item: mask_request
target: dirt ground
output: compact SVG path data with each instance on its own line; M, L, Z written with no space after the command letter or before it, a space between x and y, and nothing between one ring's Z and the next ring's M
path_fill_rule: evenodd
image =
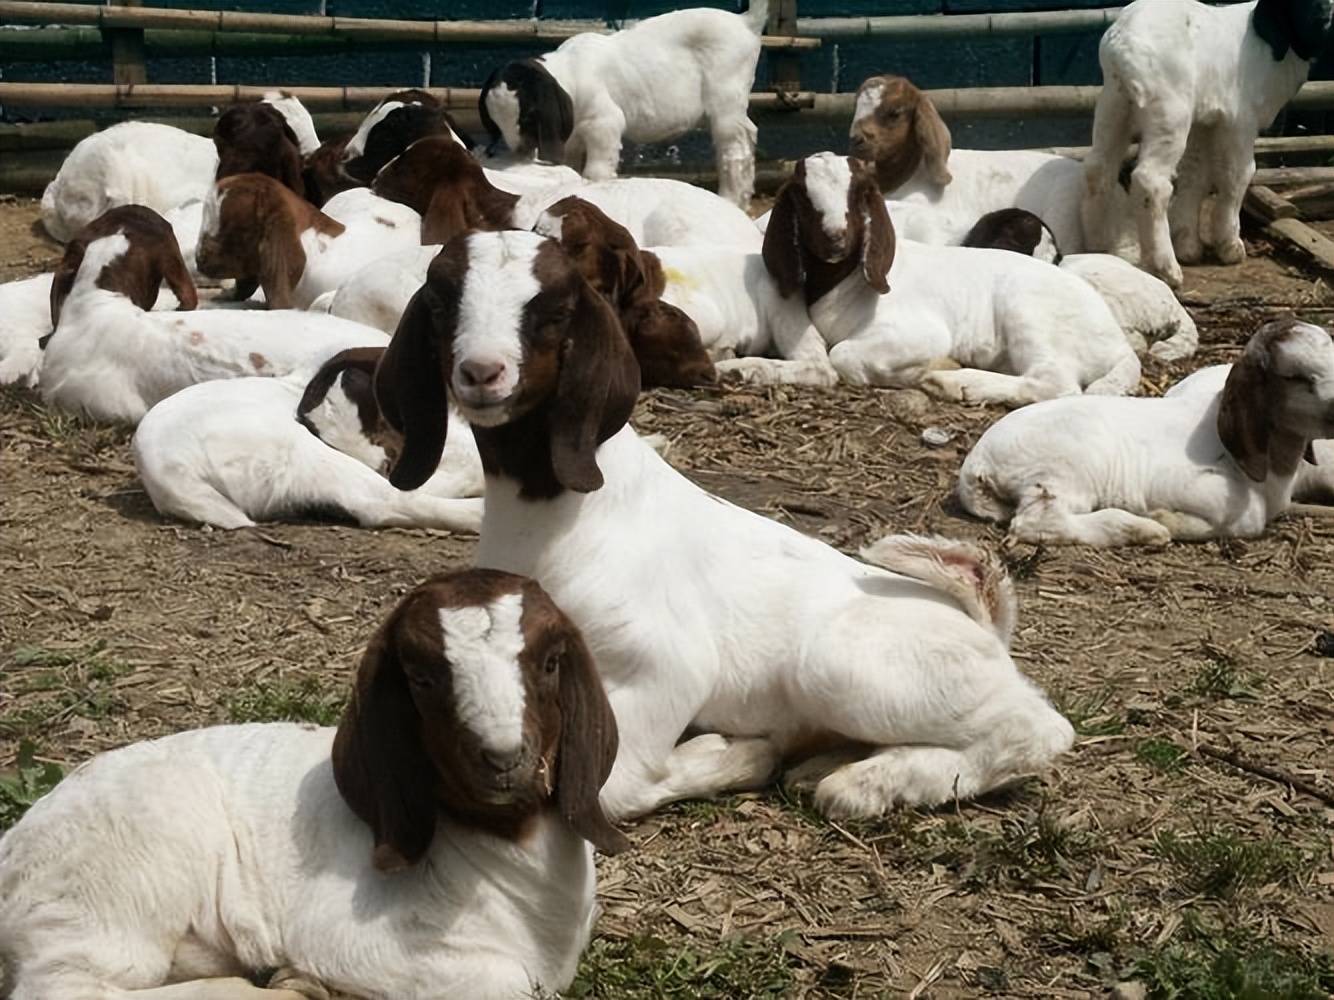
M1284 518L1260 541L1176 545L1159 552L1006 546L1002 532L964 518L950 498L959 461L998 411L942 405L909 391L726 388L645 394L634 423L670 438L669 460L708 488L849 551L889 530L931 531L980 540L1005 552L1022 600L1013 655L1078 727L1079 743L1054 772L986 800L933 811L908 811L877 823L833 825L782 789L674 806L629 828L637 849L599 864L602 919L571 995L606 997L1103 997L1118 980L1140 980L1158 997L1326 997L1334 988L1334 647L1316 642L1334 623L1334 519ZM125 430L93 427L42 407L33 394L10 389L0 399L0 775L0 825L56 778L47 761L66 769L101 749L194 726L244 719L333 719L365 638L400 596L427 574L468 565L474 541L424 529L371 531L310 522L224 533L162 520L136 481ZM1232 359L1258 322L1293 309L1319 322L1334 314L1334 290L1256 243L1243 269L1192 269L1184 297L1201 325L1202 350L1188 367L1146 366L1144 392L1159 392L1190 369ZM31 232L35 203L0 200L0 280L48 269L55 249ZM943 449L920 443L928 425L956 435Z

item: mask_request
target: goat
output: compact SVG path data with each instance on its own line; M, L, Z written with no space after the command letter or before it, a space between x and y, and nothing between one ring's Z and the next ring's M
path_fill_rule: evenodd
M126 260L131 242L123 232L89 241L59 311L59 321L45 348L39 387L44 400L102 421L137 423L154 404L185 387L203 381L252 375L281 376L347 348L383 345L387 339L381 332L329 316L293 311L198 311L186 315L146 312L109 280L119 261ZM159 261L164 273L184 268L178 252L173 260ZM153 245L154 252L168 259L176 249L160 240Z
M674 471L627 424L641 383L632 350L613 312L556 242L532 233L505 232L461 236L442 249L375 372L375 393L387 420L405 436L390 482L411 489L429 476L447 440L447 392L472 427L486 475L486 505L476 563L483 567L526 566L583 629L620 726L623 744L601 800L612 818L640 815L668 801L766 784L782 756L807 744L813 734L876 747L870 756L833 771L819 782L815 802L830 816L875 816L897 803L926 804L973 796L1042 766L1071 745L1073 729L1014 668L1006 648L1014 617L1013 591L998 561L970 544L894 535L866 548L862 563L792 529L719 500ZM689 727L705 732L677 744Z
M306 308L322 293L334 289L369 260L419 245L421 221L416 213L359 188L343 191L318 209L272 178L261 174L242 174L219 181L205 202L197 258L200 271L213 277L237 279L239 297L247 298L257 285L263 289L266 303L273 309Z
M593 845L614 852L628 845L599 808L598 791L617 754L617 727L581 632L535 582L508 574L475 570L431 578L410 591L371 638L357 670L355 688L337 729L282 723L232 725L189 731L103 753L71 774L0 839L0 940L11 966L11 1000L90 1000L111 996L153 1000L302 1000L326 989L371 1000L518 1000L568 986L596 915ZM261 990L239 977L278 967L271 990Z
M1023 209L1002 209L982 216L962 239L962 246L1002 248L1052 263L1088 282L1105 301L1138 356L1147 353L1159 361L1172 362L1193 356L1198 346L1198 331L1193 319L1164 282L1116 256L1099 253L1063 255L1053 233L1043 220Z
M965 508L976 516L1009 523L1010 534L1022 540L1111 546L1125 544L1163 545L1172 540L1257 536L1289 506L1299 465L1312 439L1334 437L1334 343L1324 329L1292 319L1267 323L1251 338L1240 361L1232 367L1221 392L1191 392L1145 400L1082 399L1056 400L1004 417L985 432L962 464L957 491Z
M273 107L281 113L295 137L299 153L304 157L314 154L321 146L311 115L298 98L284 91L270 91L265 93L262 103Z
M1078 393L1119 394L1133 390L1139 381L1140 364L1103 300L1085 283L1043 263L998 250L901 244L896 254L894 232L870 164L822 152L799 162L792 178L781 189L764 237L763 260L784 296L801 295L828 350L827 362L847 383L922 388L948 399L1019 406L1045 398ZM939 370L955 364L970 366L956 370ZM813 367L820 359L812 357L802 363Z
M428 136L440 136L465 151L473 145L436 97L423 89L408 89L391 94L379 103L363 120L346 145L342 154L342 168L347 175L362 184L369 185L383 166L399 155L416 141Z
M278 108L262 103L243 103L232 106L220 116L214 127L213 139L218 155L218 164L214 179L220 180L237 174L260 173L275 179L304 199L306 193L303 177L303 161L298 138Z
M470 431L459 420L437 471L422 488L406 494L392 488L385 477L398 446L398 435L384 423L372 395L370 378L383 347L341 351L312 374L302 370L281 378L253 377L212 381L190 386L157 403L138 424L132 444L136 468L157 511L188 521L232 529L309 512L341 514L368 528L413 526L477 532L483 505L480 497L483 473Z
M1223 264L1239 264L1246 255L1239 229L1242 201L1254 171L1254 140L1307 79L1311 64L1329 39L1334 8L1328 0L1260 0L1218 8L1191 0L1137 0L1126 7L1100 40L1099 55L1104 81L1096 106L1092 149L1084 161L1083 226L1090 250L1114 250L1108 224L1122 213L1111 201L1132 137L1139 135L1138 159L1130 176L1130 197L1143 265L1174 288L1183 281L1180 263L1198 263L1207 244Z
M321 207L337 193L364 185L346 174L342 166L342 155L352 135L343 135L324 142L311 153L304 155L302 175L307 199L317 207Z
M623 140L653 142L676 138L707 118L715 149L721 197L747 209L753 192L756 128L747 113L768 10L768 0L758 0L744 16L704 8L675 11L648 18L614 34L582 33L565 40L557 49L538 58L511 62L495 70L482 86L478 108L494 148L502 141L516 154L575 165L592 182L616 177Z
M954 245L962 232L950 220L975 220L989 212L1016 206L1034 212L1049 224L1061 246L1074 253L1086 249L1080 211L1084 171L1079 161L1068 157L1023 150L953 150L950 132L929 98L904 76L871 76L858 88L850 132L850 155L875 163L878 187L886 196L940 216L941 225L929 228L922 219L908 235L921 241Z

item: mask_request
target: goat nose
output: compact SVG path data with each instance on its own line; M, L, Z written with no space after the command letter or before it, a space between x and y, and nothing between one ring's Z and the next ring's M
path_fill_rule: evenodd
M519 764L522 756L522 750L506 751L497 751L489 749L482 749L482 757L486 763L498 772L506 772L511 770Z
M505 371L506 367L504 361L492 360L465 360L459 366L465 385L488 387L497 383Z

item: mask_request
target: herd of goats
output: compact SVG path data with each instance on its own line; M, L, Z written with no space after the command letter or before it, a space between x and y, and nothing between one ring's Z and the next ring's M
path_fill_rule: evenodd
M498 68L479 98L490 147L475 149L429 92L391 95L349 136L321 144L301 103L280 92L222 113L211 141L165 125L123 122L79 142L42 198L42 224L67 247L54 273L0 285L0 381L34 386L48 405L135 427L133 457L149 496L162 514L228 529L313 510L335 510L366 526L421 526L479 533L474 569L430 578L408 593L370 638L338 727L276 723L202 728L108 752L79 767L0 839L0 996L7 1000L428 1000L543 996L569 986L596 919L594 854L632 846L617 825L676 800L767 786L779 772L833 818L968 799L1045 769L1073 744L1074 730L1009 656L1016 595L1000 560L982 546L935 536L885 535L852 556L696 487L628 425L641 387L746 382L919 388L935 398L1008 407L963 460L956 489L964 507L1024 540L1104 546L1257 535L1296 501L1334 501L1334 342L1324 329L1289 317L1260 327L1236 363L1197 370L1159 398L1135 398L1142 355L1177 362L1195 353L1198 332L1174 296L1183 263L1244 258L1238 220L1258 134L1300 86L1330 33L1331 0L1258 0L1215 9L1193 0L1135 0L1105 34L1093 149L1084 161L1033 152L956 150L930 99L902 77L873 76L858 90L848 156L819 151L800 160L765 217L750 218L756 131L746 112L767 11L678 10L607 35L576 35L550 54ZM664 140L706 121L713 137L720 194L664 178L616 177L622 143Z

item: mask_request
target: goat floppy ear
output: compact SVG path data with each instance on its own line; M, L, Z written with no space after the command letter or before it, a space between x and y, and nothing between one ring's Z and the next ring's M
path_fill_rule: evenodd
M556 784L557 803L562 816L573 830L605 854L616 854L630 846L628 839L610 823L600 805L598 793L612 771L618 748L618 734L616 721L590 653L580 634L576 630L567 642L567 653L560 678L559 696L561 727Z
M166 250L159 254L158 265L162 279L179 301L178 309L182 311L196 310L198 303L198 293L194 282L185 264L176 238L172 233Z
M872 174L869 170L862 186L866 228L862 252L862 263L864 276L869 286L880 294L887 294L890 290L888 275L894 259L896 247L896 235L883 198Z
M561 348L561 366L551 411L550 438L552 468L556 481L569 490L586 493L600 489L604 481L595 456L597 447L627 423L640 388L640 371L629 343L612 308L581 278L580 298Z
M566 92L544 68L536 74L534 92L536 104L531 113L536 126L536 140L539 159L559 164L565 161L565 144L573 130L574 118L572 100Z
M451 343L457 319L457 309L449 310L431 288L424 286L411 299L375 371L373 389L377 404L389 425L403 435L403 448L389 475L390 483L400 490L415 489L427 481L439 465L447 435L447 392L445 372L452 366L452 359L441 354L440 343Z
M438 185L434 191L422 218L421 245L431 245L447 243L457 236L471 230L462 198L452 185Z
M59 318L64 302L72 289L87 246L83 241L75 239L66 246L64 255L54 271L49 296L52 332L59 325ZM50 334L41 341L40 346L44 349Z
M762 258L767 270L777 283L781 296L785 298L803 289L806 278L798 229L798 224L794 180L789 180L780 192L771 211L769 223L764 235L762 250Z
M261 221L261 236L257 247L259 282L264 292L267 309L289 309L294 307L293 293L305 269L306 257L296 232L295 222L288 211L275 207L259 206L258 211L268 216Z
M346 349L327 359L307 384L296 411L300 417L322 402L339 376L349 369L359 370L373 379L379 362L385 353L385 349L378 347Z
M1263 482L1268 474L1270 429L1268 415L1267 384L1268 380L1264 365L1264 356L1248 350L1230 371L1222 392L1217 417L1217 428L1221 442L1248 478L1256 482Z
M419 739L420 720L394 645L394 632L402 612L397 610L371 639L358 669L354 691L337 730L332 751L332 765L336 786L350 810L371 827L374 839L374 866L381 871L395 871L418 862L429 848L435 832L436 810L432 784L435 771Z
M479 116L483 126L488 135L489 140L486 150L487 155L494 155L503 143L503 136L500 129L491 116L487 107L487 97L491 89L499 82L503 67L495 67L483 84L479 93L478 104Z
M935 185L946 186L953 180L947 165L952 146L950 132L931 101L923 94L919 94L914 114L914 135L921 150L928 178Z

